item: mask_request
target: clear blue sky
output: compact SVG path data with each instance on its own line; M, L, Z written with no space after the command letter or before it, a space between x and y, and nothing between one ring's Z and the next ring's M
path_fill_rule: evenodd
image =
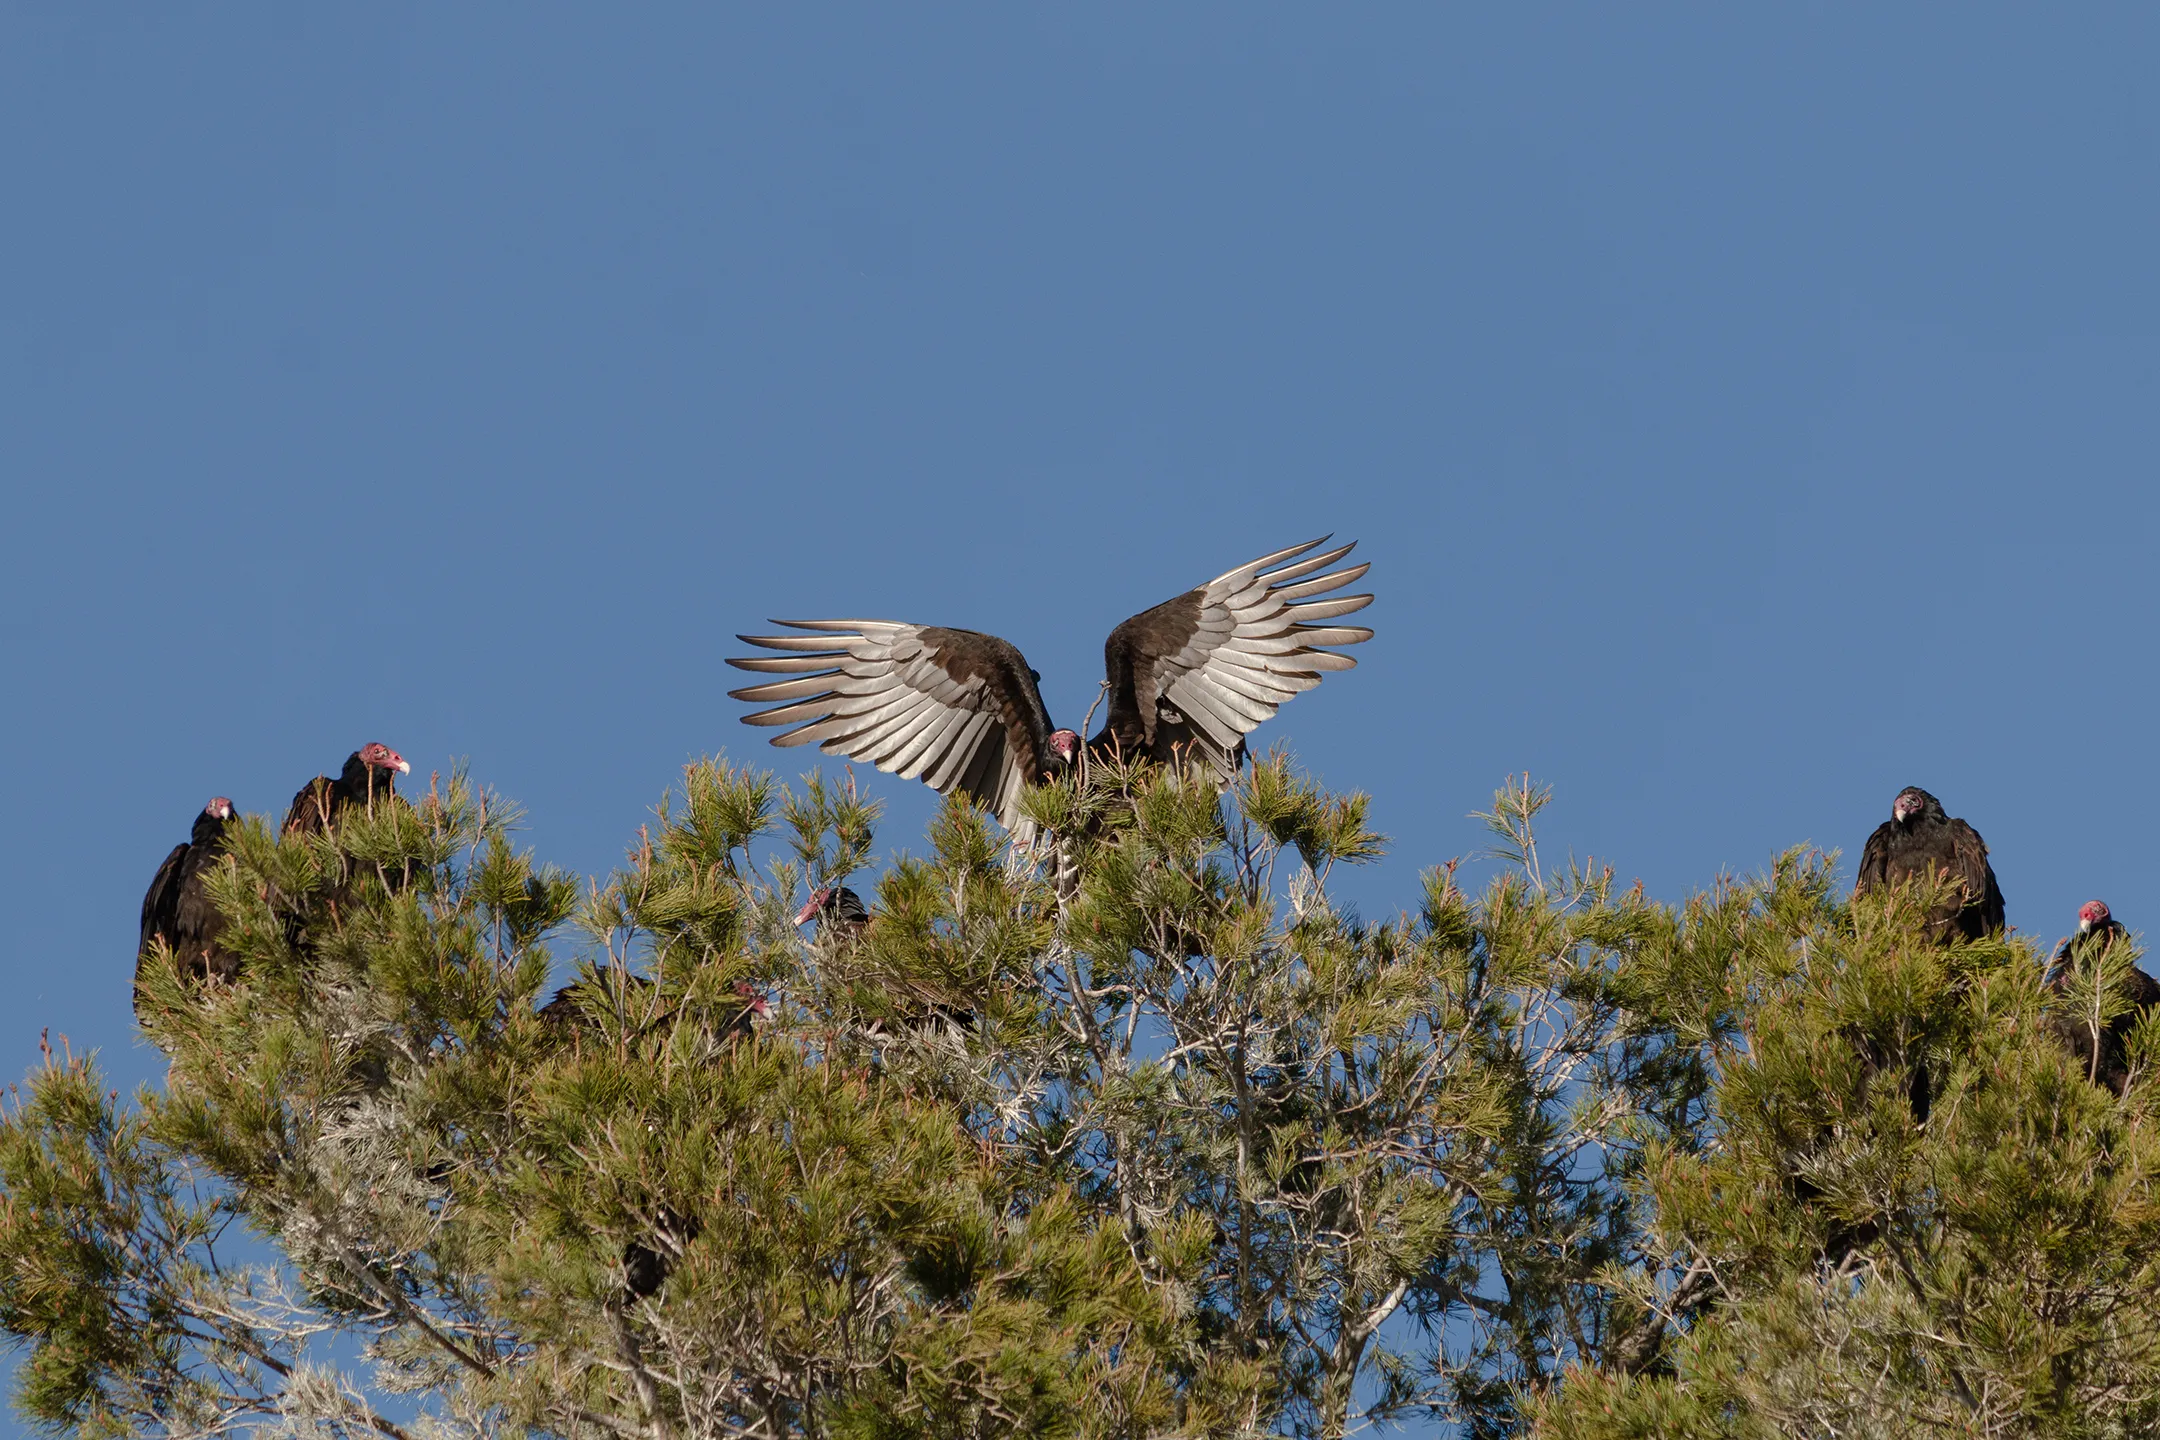
M722 659L767 615L862 614L991 629L1024 648L1066 724L1087 708L1112 623L1262 551L1328 531L1359 539L1378 596L1364 660L1266 726L1334 786L1370 788L1395 858L1350 886L1369 913L1408 903L1417 869L1483 844L1471 812L1511 770L1556 786L1547 843L1605 857L1668 898L1806 839L1853 854L1902 784L1925 784L1988 837L2016 926L2052 940L2094 894L2139 930L2160 922L2151 850L2156 439L2160 441L2160 18L2144 7L2013 17L1976 10L1468 9L1049 8L440 7L132 9L17 4L0 11L0 469L8 543L0 577L0 908L8 917L0 1059L19 1074L48 1024L135 1081L163 1068L132 1036L127 986L143 887L211 793L263 812L367 739L387 740L425 773L459 758L527 807L540 853L589 874L611 866L681 762L711 750L799 769L739 723ZM927 792L881 777L891 843L918 845Z

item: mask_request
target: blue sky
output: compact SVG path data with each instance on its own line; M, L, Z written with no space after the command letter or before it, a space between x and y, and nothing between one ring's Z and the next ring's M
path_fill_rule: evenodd
M1903 783L1927 784L1989 837L2017 925L2055 935L2091 893L2140 926L2156 904L2138 820L2157 799L2146 729L2160 338L2160 106L2147 83L2157 24L2136 11L2045 26L1887 12L1842 24L1675 11L1655 22L1550 11L1495 20L1370 11L1355 24L1239 9L788 14L377 9L362 23L273 9L101 19L44 6L0 18L0 151L14 222L0 230L0 451L14 542L0 579L7 829L0 845L19 1058L48 1023L132 1069L126 981L141 889L209 793L266 811L366 738L385 738L426 771L457 759L531 808L530 840L560 864L604 870L682 760L716 749L796 767L737 722L731 636L770 615L867 614L992 629L1025 649L1068 723L1087 708L1112 623L1256 553L1328 530L1359 539L1378 596L1364 660L1267 726L1333 785L1372 789L1395 859L1352 885L1368 910L1404 902L1416 869L1482 843L1467 815L1513 770L1556 786L1548 842L1599 854L1669 897L1805 839L1854 850ZM916 840L928 796L887 780L893 843Z
M737 722L731 637L772 615L865 614L994 630L1024 648L1067 724L1087 708L1111 624L1258 553L1327 531L1359 539L1378 598L1362 661L1265 727L1335 787L1370 789L1394 858L1349 885L1368 913L1410 902L1416 870L1483 844L1470 812L1513 770L1555 786L1547 845L1598 854L1668 898L1804 840L1856 851L1902 784L1925 784L1990 840L2014 925L2052 940L2096 894L2136 929L2160 916L2146 833L2160 787L2149 740L2160 362L2160 21L2151 10L1721 10L1110 8L367 7L110 10L24 4L0 9L0 474L10 541L1 574L0 903L10 918L0 1055L25 1068L48 1024L134 1081L162 1068L132 1037L127 988L142 888L209 794L268 811L368 738L391 742L424 774L457 759L531 809L529 840L556 863L604 871L683 760L711 751L800 768ZM927 793L884 779L892 844L918 844Z

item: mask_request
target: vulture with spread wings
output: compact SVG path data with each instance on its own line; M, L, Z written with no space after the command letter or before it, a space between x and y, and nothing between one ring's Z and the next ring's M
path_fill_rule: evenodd
M737 699L771 706L743 717L750 725L795 727L773 740L779 746L810 744L928 784L942 795L960 791L1015 829L1022 789L1067 769L1079 756L1081 738L1070 729L1053 729L1032 670L1014 645L976 631L873 620L773 621L806 634L737 637L780 655L730 659L740 669L789 677L730 692ZM1163 761L1202 760L1227 781L1245 758L1244 737L1291 697L1357 662L1336 649L1368 640L1371 629L1327 623L1368 606L1371 595L1333 595L1367 573L1367 563L1329 571L1355 544L1327 549L1325 537L1258 558L1119 624L1105 642L1108 717L1087 752Z

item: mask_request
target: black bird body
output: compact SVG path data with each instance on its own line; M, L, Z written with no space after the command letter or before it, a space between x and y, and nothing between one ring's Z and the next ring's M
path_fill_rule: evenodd
M623 1255L624 1291L632 1302L650 1298L659 1292L689 1244L695 1241L702 1232L702 1222L694 1215L687 1215L663 1205L658 1209L654 1236L650 1244L634 1240L626 1243Z
M1008 829L1022 829L1018 798L1026 786L1056 776L1079 758L1082 743L1075 731L1052 728L1035 674L1017 648L997 637L969 630L873 620L774 621L806 634L738 637L777 654L728 660L737 669L785 677L731 692L734 698L770 707L742 717L749 725L794 727L773 740L779 746L809 744L927 784L942 794L960 793L993 812ZM1202 759L1227 780L1244 754L1244 737L1296 693L1318 684L1323 672L1351 668L1356 661L1335 649L1371 638L1369 628L1315 624L1365 608L1371 595L1322 598L1365 575L1364 563L1320 574L1354 548L1346 545L1314 554L1324 539L1266 555L1121 623L1105 642L1105 675L1110 700L1104 727L1088 744L1090 752L1153 760Z
M1945 892L1926 917L1929 939L1939 945L1958 935L1972 940L2002 930L2005 906L1979 833L1963 820L1948 817L1936 797L1916 787L1906 787L1893 802L1892 818L1876 828L1863 848L1855 889L1856 895L1942 877L1949 879ZM1926 1125L1932 1109L1933 1083L1927 1064L1909 1053L1894 1061L1892 1043L1849 1026L1842 1032L1859 1055L1861 1095L1877 1084L1892 1084L1904 1091L1915 1124ZM1828 1227L1822 1256L1833 1268L1842 1267L1853 1251L1876 1242L1882 1231L1876 1218L1832 1222ZM1822 1199L1822 1189L1797 1167L1784 1178L1790 1195L1806 1205ZM1836 1126L1824 1125L1816 1132L1816 1144L1825 1146L1834 1138Z
M2128 1037L2147 1009L2160 1001L2160 981L2133 966L2114 980L2115 996L2128 1007L2103 1021L2059 1011L2049 1017L2049 1031L2085 1069L2090 1080L2121 1095L2127 1091L2131 1078L2128 1053ZM2046 980L2049 989L2059 995L2069 991L2081 971L2090 972L2128 933L2103 902L2093 901L2081 908L2078 931L2060 942L2051 960Z
M870 914L860 896L849 887L842 885L828 885L815 892L795 916L794 923L798 927L813 920L818 922L820 939L851 938L859 933L869 924Z
M225 921L207 891L205 876L226 854L237 820L230 801L217 796L196 816L189 841L174 847L160 866L143 901L137 962L136 1005L139 1016L142 1008L141 974L154 940L163 939L175 953L184 977L198 982L212 977L227 982L237 977L239 961L219 944Z
M1972 940L2001 932L2005 923L2005 902L1988 858L1988 849L1978 832L1964 820L1948 817L1938 799L1915 786L1901 791L1893 807L1893 818L1879 826L1865 843L1855 893L1865 893L1917 880L1944 877L1951 883L1946 893L1927 913L1930 937L1941 943L1955 936Z
M321 775L309 781L295 795L281 828L281 834L290 835L328 832L348 807L371 808L379 800L395 800L394 775L411 771L403 758L380 743L371 743L350 755L337 779Z

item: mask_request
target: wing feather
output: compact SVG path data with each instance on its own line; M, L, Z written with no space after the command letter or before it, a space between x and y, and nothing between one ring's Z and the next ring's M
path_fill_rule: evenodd
M1203 730L1211 741L1226 748L1235 744L1237 737L1244 732L1237 720L1220 707L1201 682L1196 682L1190 677L1181 677L1167 688L1165 695L1180 710Z
M1253 672L1233 662L1210 666L1207 673L1211 683L1245 702L1263 704L1270 712L1297 692L1270 672Z
M1988 869L1986 846L1972 826L1962 820L1953 820L1950 827L1953 853L1958 879L1963 885L1967 896L1977 897L1983 893Z
M1297 657L1308 670L1338 672L1355 668L1358 662L1356 657L1327 651L1314 651Z
M2005 923L2005 903L1998 882L1988 858L1988 849L1977 830L1964 820L1954 820L1951 825L1953 854L1968 906L1978 905L1980 912L1981 930L1989 933L2000 931Z
M1361 579L1371 569L1368 561L1301 584L1276 583L1272 588L1275 596L1286 603L1294 604L1313 596L1330 592ZM1333 559L1348 550L1346 546L1321 560Z
M141 916L141 937L138 948L147 947L154 936L170 928L175 911L186 859L191 847L189 843L184 842L175 846L160 866L144 899Z
M1872 832L1864 845L1856 876L1856 892L1865 892L1888 884L1888 848L1895 829L1893 822L1883 822Z
M941 758L945 744L968 722L968 712L950 707L940 707L931 723L921 728L912 743L892 759L892 771L904 778L919 779Z
M1370 628L1325 623L1367 608L1373 596L1336 594L1368 573L1367 562L1330 569L1353 551L1355 542L1330 547L1325 536L1257 558L1174 600L1127 621L1112 634L1109 647L1119 657L1111 678L1128 673L1132 695L1124 715L1137 708L1157 759L1168 759L1175 746L1198 743L1223 775L1231 774L1246 735L1270 718L1285 700L1320 683L1323 673L1354 668L1355 660L1337 649L1370 640ZM1131 743L1132 730L1120 730L1121 743ZM1174 707L1183 724L1163 707Z
M731 698L757 704L779 701L789 701L828 694L839 693L834 682L839 678L836 672L827 671L822 673L799 678L746 687L728 692Z
M738 634L736 638L746 643L778 651L799 652L820 652L830 654L836 661L848 651L834 651L834 641L822 635L778 636L757 636ZM748 660L731 659L726 663L747 669L757 668L755 661L766 657L752 657Z
M899 636L919 634L921 627L900 622L854 619L800 621L774 619L770 623L800 630L838 634L843 640L868 639L875 641L889 641ZM745 636L737 636L751 643L768 644L766 640ZM826 641L828 648L835 642Z
M742 716L744 723L757 726L778 726L792 724L798 720L823 718L833 713L833 703L842 698L831 692L827 692L796 703Z
M1224 646L1209 657L1211 663L1265 683L1279 684L1295 690L1307 689L1318 682L1318 676L1311 673L1310 656L1289 657L1271 656L1248 652L1233 644Z
M982 743L978 744L963 768L956 787L963 793L987 807L995 805L998 797L995 780L1005 768L1005 737L1001 726L988 726Z
M1352 613L1365 608L1371 603L1373 597L1368 593L1331 600L1309 601L1290 607L1289 612L1301 622L1329 619Z
M1279 703L1273 700L1257 700L1240 695L1210 667L1183 677L1181 684L1184 688L1202 693L1216 712L1232 722L1234 726L1233 740L1263 722L1273 714Z
M986 712L976 712L967 716L959 732L952 737L936 766L922 778L938 793L947 793L963 773L980 748L985 733L994 723L994 718Z
M1303 646L1324 646L1356 644L1371 639L1374 633L1371 629L1364 627L1326 627L1294 625L1289 632Z
M855 750L856 757L876 765L879 769L889 771L897 767L892 762L904 752L924 727L936 721L947 709L928 696L914 696L905 704L909 707L881 721L876 727L874 735L866 736L865 743Z
M822 745L836 738L856 733L863 727L860 717L852 715L833 715L806 724L773 739L771 743L779 749L814 743ZM750 717L745 717L745 723L754 723Z
M783 656L731 658L726 663L739 669L759 673L801 673L823 670L835 670L849 658L844 652L826 652L822 653Z
M745 723L763 727L793 726L771 742L782 748L816 743L825 754L841 755L925 782L941 793L963 792L1012 824L1019 792L1029 780L1006 740L1012 674L1028 675L1018 652L994 637L879 620L776 620L772 624L811 633L737 637L776 654L729 659L736 669L782 677L731 691L731 697L765 707L741 716ZM1025 702L1039 712L1040 702L1029 683Z
M842 755L876 765L892 740L893 716L881 722L866 721L861 717L836 717L835 727L826 734L819 744L821 752L830 755Z

